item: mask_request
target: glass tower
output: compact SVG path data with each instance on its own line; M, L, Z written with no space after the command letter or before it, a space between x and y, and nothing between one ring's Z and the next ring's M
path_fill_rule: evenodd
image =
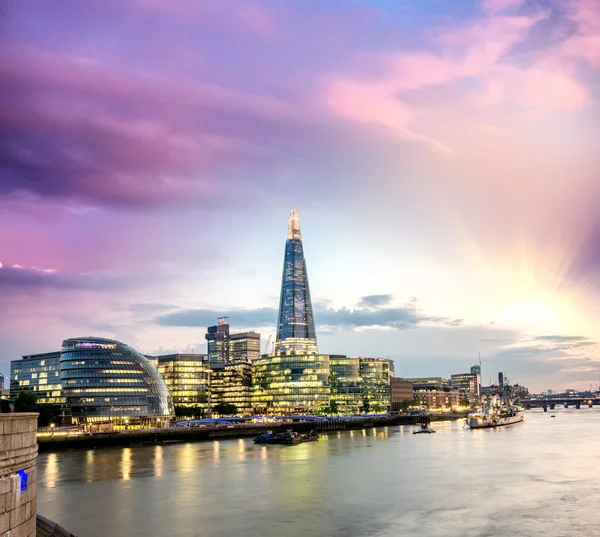
M288 233L285 250L276 344L276 353L291 352L305 354L317 354L317 344L312 305L309 288L307 272L303 249L298 213L297 209L293 209L290 214L288 225Z

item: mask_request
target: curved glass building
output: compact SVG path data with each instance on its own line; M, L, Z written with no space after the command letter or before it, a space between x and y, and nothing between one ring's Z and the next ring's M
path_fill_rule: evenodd
M63 343L60 361L60 376L64 395L72 409L73 423L110 422L117 426L156 426L166 424L168 418L174 414L172 399L165 383L155 367L141 354L127 345L114 340L92 337L66 339Z

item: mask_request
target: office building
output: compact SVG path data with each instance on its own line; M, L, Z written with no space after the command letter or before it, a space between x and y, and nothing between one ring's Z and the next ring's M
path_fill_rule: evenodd
M0 374L0 390L3 390L4 388L4 376L1 372Z
M455 374L451 375L450 383L452 387L457 389L459 392L459 398L462 399L468 400L469 405L474 405L479 401L481 396L480 387L480 375L477 373L464 373L462 374Z
M309 287L307 271L303 250L303 246L298 213L294 208L290 214L288 225L288 234L285 249L279 312L275 353L293 352L297 354L313 355L318 353L311 297Z
M413 384L413 396L416 401L432 410L451 410L459 405L459 395L458 390L449 386L439 386L424 384Z
M218 403L227 403L235 406L237 410L237 414L246 415L250 415L253 413L252 404L252 365L248 362L234 361L230 364L217 366L213 369L211 379L211 405L213 410Z
M330 406L330 396L329 375L330 367L328 354L319 356L305 259L297 209L292 209L288 223L288 232L285 249L275 353L264 355L254 361L252 365L253 385L253 403L256 412L283 413L310 413Z
M206 354L171 354L156 357L158 371L163 379L171 395L174 407L191 407L198 408L204 414L208 414L209 392L211 369Z
M481 366L479 365L472 365L470 369L471 374L477 374L481 375Z
M350 415L359 414L364 405L363 388L362 380L360 374L360 364L358 358L353 358L341 355L329 355L330 375L329 379L331 394L331 400L334 401L339 413Z
M60 356L60 377L63 388L63 393L71 410L74 423L82 424L107 423L114 427L166 426L169 418L174 414L173 402L165 383L155 367L141 354L123 343L108 339L92 337L66 339L63 344Z
M391 411L399 411L404 409L404 406L414 400L413 385L402 378L392 377L390 380L390 388L391 392L390 395Z
M236 361L247 362L251 362L260 356L261 347L260 334L253 331L243 332L234 334L230 333L230 326L228 322L228 317L219 317L217 325L208 327L205 336L207 343L207 351L208 357L211 367L228 364Z
M63 409L67 407L67 402L62 389L60 375L60 351L24 356L19 360L11 361L10 396L13 400L17 397L20 391L26 390L34 393L38 404L55 405Z
M229 363L229 330L228 317L219 317L217 325L208 327L205 336L207 343L207 352L209 361L211 366L222 365Z
M359 357L359 371L363 392L363 410L366 412L372 412L376 413L389 411L391 401L390 380L393 376L394 372L394 362L388 359Z
M246 362L251 363L256 359L260 357L261 349L261 337L259 333L252 331L233 334L230 334L229 339L229 359L231 363L240 362Z

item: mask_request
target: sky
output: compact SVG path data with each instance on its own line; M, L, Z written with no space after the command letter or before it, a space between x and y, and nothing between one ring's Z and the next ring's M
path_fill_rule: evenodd
M308 0L202 0L66 0L59 2L5 0L0 12L0 370L8 375L10 361L26 354L59 350L63 339L87 335L116 338L145 353L205 351L204 328L227 314L233 331L253 329L274 338L289 210L299 208L320 352L392 358L399 377L444 376L468 371L481 354L484 384L499 371L534 391L596 388L600 382L600 277L600 164L600 3L596 0Z

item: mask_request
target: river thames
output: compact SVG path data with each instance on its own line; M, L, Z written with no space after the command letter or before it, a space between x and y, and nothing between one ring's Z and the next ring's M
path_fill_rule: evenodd
M413 425L330 433L318 442L292 446L257 446L250 439L91 450L44 454L39 456L38 513L57 522L79 537L135 536L220 537L239 535L246 537L292 536L313 537L395 536L460 537L600 535L600 467L598 457L600 409L527 411L524 423L496 429L470 431L462 428L463 421L433 423L437 435L412 435Z

